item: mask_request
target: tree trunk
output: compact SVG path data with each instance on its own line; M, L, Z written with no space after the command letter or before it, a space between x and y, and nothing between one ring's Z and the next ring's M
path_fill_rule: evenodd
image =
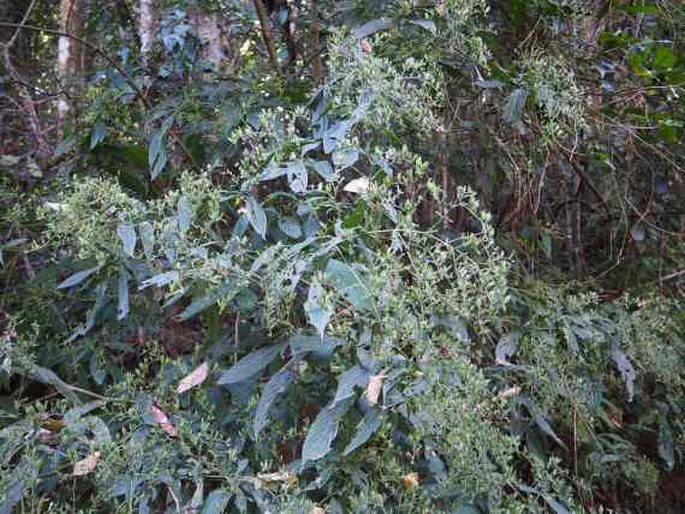
M84 46L75 39L67 36L60 36L58 40L57 73L62 85L62 93L58 101L58 126L62 126L72 108L71 98L81 81L83 69L85 50ZM60 31L78 37L82 35L84 24L84 12L85 0L61 0L60 9Z
M220 69L228 57L226 49L228 45L226 39L221 31L219 14L215 13L210 13L195 11L189 14L189 19L194 27L201 46L200 54L202 59L211 64L214 69Z
M150 77L148 74L150 63L150 57L154 43L156 27L156 20L154 6L154 0L140 0L139 7L139 24L140 54L141 64L146 73L144 79L145 85L149 87Z
M316 0L309 0L309 3L311 19L310 25L309 50L312 66L312 76L317 86L323 85L324 80L324 70L323 61L321 53L320 31L320 27L318 11Z

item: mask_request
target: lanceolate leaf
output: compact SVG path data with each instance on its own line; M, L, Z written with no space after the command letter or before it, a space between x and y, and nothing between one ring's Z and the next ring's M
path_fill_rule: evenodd
M284 393L292 382L296 374L290 368L286 368L273 375L269 381L265 385L256 410L253 426L255 437L261 432L268 422L269 411L280 395Z
M309 321L311 325L315 327L320 336L323 338L326 327L334 311L332 305L325 305L323 296L324 292L323 288L318 281L313 281L309 288L307 300L304 304L304 309Z
M632 401L634 394L634 384L637 375L635 370L627 356L617 345L614 345L611 350L610 354L626 386L627 391L628 401Z
M264 210L257 200L253 196L249 196L246 201L246 217L253 228L263 239L266 236L267 222L266 214Z
M230 492L220 489L211 492L205 501L202 508L201 514L222 514L225 512L232 495Z
M125 268L121 267L119 272L118 285L118 319L121 320L127 316L129 312L129 288L128 283L130 278L128 273Z
M670 425L664 416L662 416L659 429L659 442L658 451L659 455L663 460L668 470L672 470L675 464L674 443L673 434Z
M223 385L238 383L256 375L261 372L282 352L286 345L282 343L275 345L261 348L251 353L239 361L227 371L223 372L218 381L218 384Z
M138 224L138 230L145 254L148 259L152 259L154 255L154 246L155 240L154 229L151 223L146 221Z
M334 403L340 402L354 396L354 391L355 387L366 388L370 376L369 372L360 366L356 365L342 373L338 382L338 386L334 400Z
M377 32L389 29L395 24L394 20L387 18L380 18L378 19L372 20L360 26L353 30L353 36L359 39L365 38Z
M137 240L136 232L134 226L130 224L123 223L118 225L117 232L122 242L125 254L129 256L133 256Z
M226 301L232 299L240 290L236 281L229 279L210 293L192 302L178 317L179 321L185 321L214 305L220 300L224 300Z
M101 269L101 266L95 267L80 271L72 275L66 279L57 286L57 289L63 289L67 288L72 287L82 282L87 278Z
M331 450L331 446L337 435L340 419L351 405L353 400L350 398L345 401L339 402L334 402L323 408L309 428L303 445L302 454L302 460L304 463L316 461L326 456Z
M521 119L526 100L528 93L525 89L515 89L509 96L504 107L503 115L505 120L510 123L518 123Z
M359 424L353 437L344 450L343 455L347 455L351 453L368 441L381 425L381 417L375 409L370 409Z
M207 377L209 369L209 365L208 362L205 362L196 368L189 374L183 378L177 387L177 393L180 394L186 391L203 383Z
M190 201L187 196L183 195L179 200L178 205L178 215L177 215L179 230L183 234L190 228L193 214L192 205Z
M326 359L330 358L335 348L344 344L344 340L336 337L326 336L322 337L309 335L295 334L289 340L289 342L293 358L298 359L303 357L309 355L317 359Z
M177 271L169 271L162 273L158 274L142 282L139 288L141 290L151 286L161 287L167 285L180 277Z

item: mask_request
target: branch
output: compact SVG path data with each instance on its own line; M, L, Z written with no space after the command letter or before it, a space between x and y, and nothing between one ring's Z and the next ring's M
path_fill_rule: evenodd
M84 39L69 33L57 30L44 28L38 26L7 22L0 22L0 27L15 27L18 29L23 29L47 33L59 36L67 37L76 41L102 56L109 65L110 65L125 79L126 83L134 89L138 96L147 108L151 107L143 92L128 74L119 66L117 62L113 59L98 46Z
M253 3L258 15L262 36L268 52L269 59L273 67L280 73L280 71L273 41L267 27L268 23L268 17L262 0L253 0Z

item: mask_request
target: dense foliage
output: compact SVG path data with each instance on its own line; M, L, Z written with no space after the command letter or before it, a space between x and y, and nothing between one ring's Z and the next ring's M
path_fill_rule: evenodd
M432 0L316 1L166 0L157 2L124 0L9 1L0 24L3 78L0 87L0 279L0 512L287 512L312 514L358 512L683 512L685 479L685 237L684 130L685 8L678 0ZM53 72L58 48L81 52L71 65Z

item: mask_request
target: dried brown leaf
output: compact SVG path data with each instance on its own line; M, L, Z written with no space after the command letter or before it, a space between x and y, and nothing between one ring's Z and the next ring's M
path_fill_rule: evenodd
M96 451L83 459L75 463L73 469L72 476L83 476L93 471L97 465L100 459L101 455L100 451Z
M382 390L382 386L385 375L380 373L379 375L370 376L366 390L365 395L370 404L373 405L377 404Z
M182 379L177 388L177 393L180 394L186 391L203 383L206 379L208 375L209 368L209 364L207 362L203 362L203 363Z
M343 188L344 191L357 194L365 192L368 190L370 183L368 177L359 177L361 178L354 179L347 183Z
M167 415L157 404L154 403L150 405L150 413L154 421L159 424L163 431L172 437L177 437L178 433L176 428L170 421Z

